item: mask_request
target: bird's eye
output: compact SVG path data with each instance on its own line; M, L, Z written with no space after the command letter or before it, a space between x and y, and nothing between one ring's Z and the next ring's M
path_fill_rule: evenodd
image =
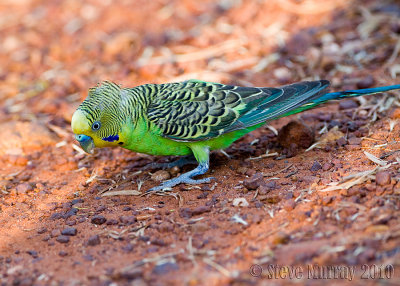
M97 130L101 127L101 123L99 121L95 121L92 125L92 130Z

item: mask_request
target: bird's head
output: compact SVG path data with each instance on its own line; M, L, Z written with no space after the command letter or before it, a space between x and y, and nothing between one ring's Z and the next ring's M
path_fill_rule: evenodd
M71 126L77 140L82 148L88 153L92 153L95 147L111 147L124 145L122 130L122 125L128 120L126 113L121 111L121 104L124 104L123 99L121 102L121 96L123 97L125 91L115 84L110 82L104 82L89 90L88 96L80 105L73 115L71 122Z

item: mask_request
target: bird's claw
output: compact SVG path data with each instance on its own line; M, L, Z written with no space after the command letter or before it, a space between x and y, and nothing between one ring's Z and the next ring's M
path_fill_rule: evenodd
M194 185L197 184L209 183L212 181L210 180L215 180L215 177L210 177L202 179L191 179L193 178L179 176L179 177L169 180L166 181L157 186L150 189L145 192L146 194L159 191L170 188L182 183Z

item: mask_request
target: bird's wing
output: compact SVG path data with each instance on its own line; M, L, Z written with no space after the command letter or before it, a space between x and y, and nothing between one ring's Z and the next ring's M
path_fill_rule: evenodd
M190 142L210 139L226 133L242 129L283 116L305 104L309 104L316 96L320 96L320 92L329 85L328 81L303 82L276 88L243 87L204 82L196 80L191 80L186 82L158 85L157 93L147 110L147 118L160 129L163 136L173 140Z

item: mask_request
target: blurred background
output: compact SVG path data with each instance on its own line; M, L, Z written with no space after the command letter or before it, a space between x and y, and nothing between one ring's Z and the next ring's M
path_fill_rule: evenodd
M137 285L182 285L182 279L189 285L241 285L272 280L255 280L248 271L252 263L290 265L316 263L320 265L358 265L390 263L398 267L400 249L399 208L400 180L398 168L400 102L396 92L335 103L300 115L303 121L313 127L324 147L298 152L281 143L270 129L260 128L232 145L228 152L230 159L217 152L213 153L211 175L216 177L218 184L191 189L183 185L164 197L118 196L102 197L107 190L143 190L158 183L155 175L140 168L153 161L173 159L136 154L121 148L100 150L88 156L76 144L70 126L71 116L90 88L102 80L110 80L127 87L148 83L160 83L195 79L247 86L278 86L298 81L324 78L331 81L333 90L340 90L397 84L400 71L400 2L396 0L89 0L0 0L0 129L1 133L0 148L0 281L8 285L116 285L139 277ZM339 182L353 172L359 172L353 181L341 190L326 192L319 191ZM279 130L298 115L273 121L272 126ZM233 200L241 197L249 207L234 206ZM160 170L168 178L182 171L178 168L169 172ZM372 163L366 156L365 149L377 156ZM398 278L379 282L400 285ZM373 174L377 169L376 161L387 171ZM245 180L259 184L254 187L245 187ZM276 284L287 284L288 280L274 280ZM258 175L265 179L266 185L261 185ZM319 285L319 280L304 282Z
M67 126L75 108L85 96L88 88L103 80L111 80L126 86L134 86L148 82L157 83L177 81L193 78L218 82L250 86L275 86L302 80L324 78L331 80L334 87L348 88L357 83L363 88L384 82L390 85L400 70L397 58L399 47L400 19L400 7L397 1L361 1L327 0L323 2L316 0L243 1L239 0L190 0L120 1L96 0L84 1L76 0L54 1L22 0L1 0L0 8L0 120L21 119L28 120L39 119L50 120L56 125Z

